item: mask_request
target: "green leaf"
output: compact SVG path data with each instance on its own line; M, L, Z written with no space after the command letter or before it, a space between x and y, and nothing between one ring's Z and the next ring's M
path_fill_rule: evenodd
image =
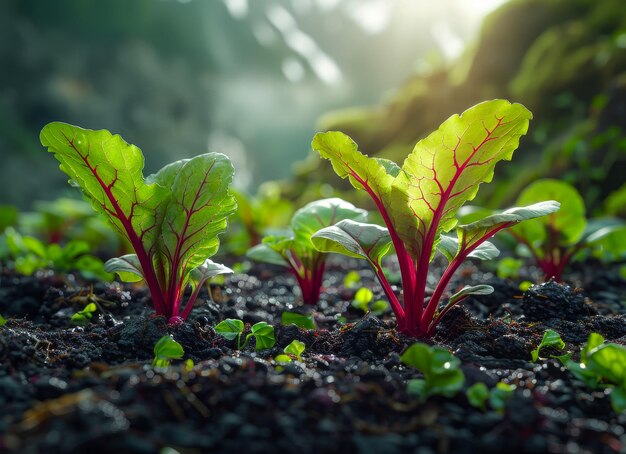
M361 280L361 278L360 274L356 271L352 270L347 273L344 277L343 283L344 287L348 288L352 288L357 287Z
M367 306L369 303L373 298L373 293L369 288L363 287L362 287L355 293L354 300L358 302Z
M553 347L561 350L565 349L565 342L561 339L560 334L553 330L549 329L545 331L541 342L537 348L531 351L532 362L536 362L539 357L539 354L542 348L547 347Z
M446 258L450 263L459 252L459 239L445 235L441 235L439 244L438 244L437 248ZM485 261L486 260L490 260L498 256L500 252L494 244L488 241L485 241L480 244L471 252L466 256L470 258L474 258Z
M289 355L285 354L279 354L273 359L277 362L280 363L290 363L293 361L291 357Z
M292 342L284 348L284 352L288 354L291 354L297 357L298 360L302 361L302 359L301 355L305 350L306 347L304 343L295 339Z
M152 364L153 367L168 367L172 359L180 359L183 357L184 353L183 347L170 336L166 334L166 336L161 337L154 347L154 353L155 357Z
M206 259L202 264L191 271L190 276L190 283L193 289L198 285L202 285L209 279L215 276L222 274L226 274L233 273L233 270L226 266L212 261L210 259Z
M523 207L516 207L508 209L500 213L489 216L485 218L466 225L462 225L458 227L457 232L459 240L459 252L469 249L478 242L491 236L500 229L511 227L525 221L548 215L557 212L560 206L558 202L550 200Z
M215 326L214 330L220 335L228 340L233 340L239 336L244 330L244 325L243 321L235 319L226 319L221 322Z
M289 265L288 264L285 258L278 252L270 246L269 241L266 243L259 244L249 249L246 253L246 257L250 259L258 262L271 264L285 267ZM284 245L284 249L288 248L288 243L280 243Z
M548 199L555 200L561 204L561 209L547 216L515 226L513 230L519 235L528 240L536 247L540 246L547 240L547 229L551 229L560 234L560 243L564 245L572 245L578 242L583 234L587 222L585 218L585 207L583 199L574 187L560 180L548 179L543 179L530 184L518 197L516 204L525 205L542 201Z
M593 256L598 258L604 262L617 262L626 259L626 226L619 226L615 225L602 228L582 240L587 244L593 248Z
M272 348L275 344L274 327L266 322L259 322L255 324L251 327L252 334L255 338L256 342L255 350L259 351L260 350Z
M40 137L42 145L46 146L60 163L60 169L70 176L71 181L79 186L95 210L104 215L120 233L131 241L135 240L149 246L155 244L160 233L156 216L160 212L162 203L169 198L170 189L154 184L147 184L142 174L144 159L140 149L127 143L118 135L113 135L107 130L92 131L62 123L54 122L43 127Z
M378 200L386 200L391 190L391 185L397 174L398 166L386 160L371 158L359 152L357 144L349 137L341 132L332 131L316 134L312 143L312 148L319 153L322 157L330 160L335 171L339 177L348 179L355 188L370 191Z
M484 411L486 408L485 406L486 402L489 398L489 390L486 384L481 382L478 382L473 385L467 389L466 394L468 401L473 407L481 409Z
M376 301L370 305L370 311L375 315L379 316L383 314L390 309L390 306L388 302L384 300L378 300Z
M454 115L444 122L439 129L417 143L412 153L407 157L397 178L393 181L390 208L394 224L408 251L414 259L423 260L433 256L434 250L422 250L431 238L433 247L441 232L449 232L458 223L454 215L464 203L474 198L481 183L491 181L496 163L501 160L510 160L519 143L520 136L526 133L532 115L524 106L503 100L494 100L481 103L470 108L460 115Z
M292 324L304 329L310 330L314 330L317 328L314 320L312 315L301 314L293 312L286 311L281 314L281 321L282 325L286 326Z
M620 387L618 388L612 388L610 395L611 403L613 410L617 413L626 412L626 387Z
M105 271L112 273L116 273L123 282L138 282L144 279L144 277L142 269L136 254L128 254L120 257L109 259L105 264Z
M608 343L597 346L589 351L586 356L586 366L591 371L619 387L626 387L626 347L612 343Z
M524 262L520 259L516 259L512 257L504 257L498 261L497 268L497 276L502 279L515 279L519 276L519 272Z
M449 298L448 305L455 304L470 295L486 295L494 293L494 288L489 285L481 284L474 286L466 286L458 292L454 294Z
M74 326L84 326L88 324L92 318L97 309L96 303L88 303L83 309L72 315L70 320L70 324Z
M171 195L163 210L163 218L159 241L159 256L170 265L168 272L176 272L183 283L186 275L216 253L219 247L219 235L226 230L228 217L236 211L236 202L229 189L234 173L234 169L230 161L225 155L218 153L207 153L188 160L171 164L162 170L154 178L170 189Z
M7 321L4 317L0 315L0 327L5 325Z
M342 220L347 220L362 221L367 219L367 211L355 207L354 205L339 198L329 198L311 202L295 212L291 222L291 226L295 235L296 241L301 241L308 245L313 234L323 228L331 226Z
M357 258L364 258L370 262L373 266L380 265L382 259L390 249L391 245L391 239L387 229L374 224L368 224L357 222L350 220L344 220L333 226L322 229L316 232L312 237L313 243L318 250L325 252L333 252Z
M464 376L461 370L459 370L460 362L457 358L444 348L438 347L431 347L422 343L415 343L408 348L402 355L400 359L404 363L421 371L424 376L424 385L416 382L411 386L413 391L417 392L421 389L421 396L425 398L431 395L443 395L449 397L453 396L462 388L464 381Z
M581 351L581 362L586 363L588 357L591 351L600 346L604 344L605 340L603 336L598 333L590 333L587 341L583 347Z
M491 391L489 400L491 408L497 412L503 413L506 407L506 404L515 390L517 386L507 384L503 382L498 382L495 387Z

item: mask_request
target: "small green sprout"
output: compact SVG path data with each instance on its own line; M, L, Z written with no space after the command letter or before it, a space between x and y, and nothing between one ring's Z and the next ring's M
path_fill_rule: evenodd
M356 292L352 303L350 304L354 307L364 312L368 312L369 308L369 304L373 298L373 293L369 288L363 287Z
M70 324L74 326L84 326L88 324L91 320L93 318L93 314L96 312L97 308L96 304L92 302L87 304L83 309L73 314L70 320Z
M295 339L291 342L291 343L284 348L284 352L288 354L290 354L296 356L299 361L303 361L301 355L304 351L306 347L304 343Z
M0 315L0 327L5 325L7 321L4 317Z
M343 282L344 287L349 288L353 288L357 286L361 281L361 277L359 273L356 271L352 270L345 275Z
M304 343L295 339L283 349L285 354L281 354L275 357L275 361L279 363L287 363L292 362L292 355L296 357L299 361L303 361L301 356L304 351L306 347Z
M489 398L489 389L486 384L481 382L478 382L471 386L467 389L466 394L468 401L473 407L478 408L484 411L486 410L486 403Z
M531 351L532 362L536 362L539 358L539 354L542 348L547 347L554 347L560 350L564 350L566 346L564 342L556 331L549 329L544 332L544 334L541 342L537 348Z
M414 394L424 399L434 395L440 395L448 397L452 397L458 393L462 387L465 379L463 372L459 369L460 361L446 349L436 346L432 347L423 343L415 343L408 348L402 355L400 359L404 363L419 370L423 375L424 379L411 379L408 383L407 390L410 394Z
M626 412L626 347L613 343L605 343L604 339L599 333L591 333L586 344L582 347L580 364L568 358L561 360L574 376L592 388L609 388L612 409L617 413Z
M504 257L498 261L497 268L497 276L503 279L514 279L518 278L519 271L523 264L523 260L510 257Z
M272 348L275 344L274 327L263 321L255 324L251 327L251 331L243 340L241 339L245 326L243 321L235 319L226 319L215 326L216 333L229 340L237 340L237 347L240 351L247 346L251 336L256 339L255 351Z
M281 321L282 325L286 326L292 324L304 329L313 330L317 329L314 319L312 315L307 315L294 312L284 311L281 316Z
M152 367L166 368L169 367L171 360L176 359L180 359L183 357L184 353L183 347L170 336L166 335L161 337L154 347L154 351L155 357L152 363Z
M498 413L503 413L506 407L506 403L516 388L516 386L507 384L503 382L497 383L495 387L490 390L487 385L479 381L467 389L466 396L470 405L485 411L487 400L489 403L491 408Z

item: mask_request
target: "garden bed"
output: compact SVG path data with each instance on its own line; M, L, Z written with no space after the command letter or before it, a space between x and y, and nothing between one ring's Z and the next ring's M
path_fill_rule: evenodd
M179 452L413 452L419 447L423 453L501 452L504 446L511 452L623 452L626 448L626 413L616 415L605 392L588 388L553 358L531 362L530 351L538 346L546 329L558 331L575 358L591 332L599 333L611 342L626 345L625 284L614 269L585 264L574 272L572 287L551 282L522 293L514 282L497 279L467 263L453 287L474 282L487 283L496 288L494 294L473 297L451 311L428 342L448 348L460 360L465 379L464 389L453 397L433 396L424 401L407 393L407 381L422 374L401 362L400 356L415 340L397 334L391 313L378 317L366 315L350 306L355 291L342 285L346 269L358 269L364 286L374 289L376 297L384 297L370 270L361 269L363 262L342 260L330 262L321 299L314 313L318 331L280 325L282 311L304 311L294 294L295 281L277 268L257 264L248 272L227 277L223 285L213 287L211 302L205 290L186 324L169 327L165 318L152 316L146 288L99 283L92 286L100 311L86 327L70 327L69 316L84 307L91 293L89 284L77 282L70 276L40 273L35 277L21 277L4 270L0 287L0 311L8 321L0 330L0 449L12 452L82 452L88 449L127 452L156 452L167 446ZM251 324L264 320L275 327L276 345L271 349L254 352L254 342L243 350L213 331L216 324L225 318L238 318ZM516 386L503 411L471 407L464 391L479 381L491 388L501 381ZM190 371L182 361L175 361L166 371L151 368L155 341L169 332L196 364ZM307 345L301 361L278 365L273 359L295 338Z

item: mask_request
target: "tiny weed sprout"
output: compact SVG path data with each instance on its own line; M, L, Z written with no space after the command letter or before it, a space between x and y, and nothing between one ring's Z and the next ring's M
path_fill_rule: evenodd
M85 326L90 322L93 317L93 315L96 311L97 307L95 303L88 303L83 309L73 314L70 320L70 324L76 326Z
M378 208L386 227L345 220L315 233L312 238L316 247L323 252L335 252L366 259L372 267L394 311L400 332L415 337L428 337L451 307L470 295L491 293L494 289L485 285L464 288L450 297L441 309L439 304L454 273L467 257L486 260L497 256L498 250L486 240L500 231L522 221L555 212L560 204L550 201L508 210L458 227L455 214L465 203L475 197L481 183L491 181L496 163L501 160L510 160L521 136L526 133L532 115L524 106L503 100L495 100L476 105L460 115L454 115L444 122L438 130L419 142L401 167L389 160L370 158L359 151L355 142L341 132L317 133L311 146L323 157L330 160L335 171L341 178L347 178L356 189L366 191ZM382 259L393 246L398 259L402 280L403 305L395 294L381 264ZM437 249L450 261L430 299L425 296L429 265ZM456 226L457 238L444 235Z
M301 356L304 351L306 347L304 343L295 339L283 349L286 354L295 356L299 361L303 361Z
M219 245L218 235L226 230L228 217L236 210L235 200L229 191L234 171L229 159L223 154L209 153L169 164L156 173L145 178L142 174L145 159L138 147L126 143L121 137L104 130L92 131L61 123L50 123L41 131L41 141L60 163L60 169L69 175L71 183L80 187L94 209L103 214L130 243L136 253L109 260L106 264L106 271L117 273L122 280L133 281L146 280L157 315L165 316L171 324L181 323L187 318L202 287L209 277L232 271L208 259L217 252ZM183 310L183 295L188 284L193 290Z
M420 343L415 343L408 348L402 355L400 359L404 363L419 370L423 375L424 379L411 379L408 383L407 391L418 396L423 400L433 395L442 395L447 397L451 397L457 394L463 386L465 379L463 372L459 369L460 361L447 350L441 347L432 347L426 344Z
M539 358L540 351L545 347L552 347L562 351L566 346L564 342L556 331L550 329L545 331L541 342L537 348L531 351L532 362L536 362Z
M550 179L543 179L535 182L522 191L517 201L518 204L532 203L547 198L553 199L561 203L561 209L544 217L525 222L512 228L510 232L523 247L522 253L530 254L545 275L546 280L550 278L561 281L564 270L572 260L584 256L585 252L593 252L598 258L608 261L626 258L626 227L623 222L615 218L586 220L584 200L574 187L562 181Z
M603 337L597 333L591 333L586 344L581 348L580 363L571 360L568 356L561 360L573 375L591 388L608 388L613 410L617 413L626 412L626 347L613 343L606 343Z
M466 392L466 396L469 402L473 407L478 408L484 411L486 410L486 403L489 398L489 389L486 384L481 382L478 382L468 388Z
M373 293L369 288L363 287L356 292L353 300L351 304L353 307L363 311L364 312L369 312L369 304L373 298Z
M292 324L304 329L311 330L317 329L313 316L311 314L307 315L293 312L286 311L281 314L281 321L282 325L286 326Z
M0 317L0 327L5 325L7 321L1 314Z
M354 270L347 273L344 278L343 283L346 288L353 288L357 287L360 283L361 282L361 278L360 274L356 271L355 272Z
M235 319L226 319L215 326L215 332L228 340L237 340L237 347L240 351L247 346L251 337L254 337L256 342L255 347L255 351L272 348L275 344L274 327L265 322L259 322L251 326L251 332L242 340L242 335L245 329L243 321Z
M288 267L297 280L302 293L303 303L313 305L318 302L324 273L327 254L317 250L311 242L311 236L318 230L332 225L342 220L348 220L361 221L367 219L367 211L357 208L353 205L338 198L331 198L312 202L296 211L291 221L291 232L287 234L268 236L263 239L263 243L250 249L247 254L248 258L258 261Z
M184 356L184 351L183 347L170 336L166 335L161 337L154 347L154 359L152 363L152 367L167 368L173 359L180 359Z

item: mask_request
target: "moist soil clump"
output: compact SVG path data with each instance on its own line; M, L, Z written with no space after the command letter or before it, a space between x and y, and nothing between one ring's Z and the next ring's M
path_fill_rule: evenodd
M168 447L180 452L259 452L452 453L501 452L503 445L512 452L559 452L614 453L626 451L626 414L615 414L604 392L587 388L553 358L531 363L530 351L538 346L546 329L558 331L575 358L591 332L601 333L609 342L626 344L625 282L614 269L589 270L589 274L601 273L603 286L583 284L597 282L588 276L566 285L551 281L522 293L513 282L496 279L473 268L451 286L485 282L495 287L495 294L472 297L448 313L428 343L444 346L461 360L465 381L464 390L479 381L492 388L499 382L517 386L502 411L482 410L470 405L464 391L451 398L436 396L423 401L407 393L407 381L422 374L400 362L401 353L416 340L397 333L391 313L365 315L350 305L356 289L345 288L341 282L347 270L358 269L362 285L373 289L375 299L382 299L382 291L358 261L330 262L320 303L314 308L301 307L292 278L276 268L256 265L246 274L227 277L223 285L211 285L211 298L205 289L187 323L172 327L150 309L149 295L143 287L81 282L76 278L48 273L25 278L4 270L0 284L0 312L8 321L0 330L0 452L157 452ZM262 320L275 326L276 346L255 352L253 339L245 349L215 333L214 325L227 318L240 318L249 326ZM167 370L151 368L154 344L167 333L181 344L194 367L177 360ZM310 313L318 325L317 331L280 325L283 311ZM279 365L274 359L296 338L307 346L301 360ZM84 327L70 326L70 316L94 300L98 306L97 315ZM546 356L562 352L546 349Z

